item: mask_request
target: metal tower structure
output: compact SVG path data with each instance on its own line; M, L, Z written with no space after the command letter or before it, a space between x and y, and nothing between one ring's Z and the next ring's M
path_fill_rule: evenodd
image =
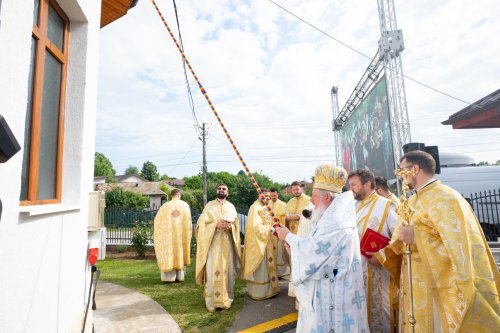
M398 163L403 151L403 145L411 141L410 127L406 99L401 53L404 49L404 45L402 31L397 29L397 25L394 0L377 0L378 6L381 35L379 42L379 51L384 63L384 68L387 85L389 111L390 113L392 133L393 138L395 163Z
M376 83L383 69L387 81L388 103L391 122L391 128L394 147L394 156L396 164L403 152L403 145L411 141L410 130L403 76L401 53L404 49L402 31L397 29L394 0L377 0L378 6L381 35L378 44L378 49L355 88L342 109L335 118L334 112L333 131L338 133L353 113L374 84ZM340 163L340 143L337 133L335 137L336 144L335 151L337 163ZM333 98L334 93L332 88L332 107L335 109Z
M332 123L332 130L334 131L335 155L335 165L337 165L341 166L342 164L340 157L340 147L338 143L339 143L339 131L335 131L335 123L337 118L339 114L338 90L338 87L332 86L331 91L332 113L333 118Z

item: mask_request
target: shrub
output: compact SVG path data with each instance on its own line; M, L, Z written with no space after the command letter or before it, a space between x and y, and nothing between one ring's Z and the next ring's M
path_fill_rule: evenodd
M126 245L117 245L117 247L116 248L119 253L123 253L127 251L128 250L128 246Z
M147 244L149 240L151 232L151 228L149 226L147 222L140 221L136 221L134 227L132 231L132 246L136 252L139 257L144 257L147 248Z

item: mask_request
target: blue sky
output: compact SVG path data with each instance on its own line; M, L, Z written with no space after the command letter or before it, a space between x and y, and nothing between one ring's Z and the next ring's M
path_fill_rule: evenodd
M330 89L334 85L339 87L339 103L342 107L370 61L306 25L266 0L244 1L217 0L203 1L176 1L186 54L238 148L251 170L262 172L279 182L310 179L316 165L334 160ZM101 30L96 150L107 155L120 175L129 164L141 168L144 161L149 160L158 166L160 173L179 178L196 174L201 170L201 145L189 106L180 55L149 0L142 0L125 17ZM474 102L500 87L500 45L497 34L500 29L500 2L493 0L473 2L460 0L428 1L395 1L399 29L403 30L406 48L402 55L405 75L464 100ZM454 130L440 123L467 105L410 81L405 80L412 141L439 146L441 151L467 153L479 161L486 160L492 162L500 159L500 130ZM375 54L380 33L376 1L289 0L279 3L332 36L371 57ZM209 171L238 172L242 167L192 77L188 72L198 123L208 123L207 159ZM158 4L172 30L178 32L171 0L158 0Z

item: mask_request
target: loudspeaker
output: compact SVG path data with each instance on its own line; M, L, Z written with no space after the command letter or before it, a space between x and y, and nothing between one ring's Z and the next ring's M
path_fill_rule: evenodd
M10 129L7 123L2 115L0 115L0 163L4 163L17 153L21 148L19 144Z
M438 146L428 146L426 147L424 143L410 143L403 145L403 150L404 154L405 154L411 151L417 150L424 151L430 154L434 159L436 163L436 168L435 173L438 174L440 173L440 163Z
M436 163L436 169L435 173L438 174L440 174L440 163L438 146L427 146L424 151L430 154L434 159Z
M425 151L425 144L423 143L408 143L404 145L403 146L403 153L405 154L411 151L418 150Z

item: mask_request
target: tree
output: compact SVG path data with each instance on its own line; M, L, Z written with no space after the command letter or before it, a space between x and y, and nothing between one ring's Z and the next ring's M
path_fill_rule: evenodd
M143 166L141 172L141 177L142 177L150 181L155 181L159 180L159 174L157 170L157 167L152 162L148 161L143 164Z
M167 180L172 179L166 174L165 174L161 176L160 180Z
M477 165L482 166L488 166L489 164L489 162L487 161L482 161Z
M95 152L94 167L94 176L106 176L106 182L113 182L116 172L113 168L111 161L103 154L98 152Z
M139 175L139 169L135 166L129 165L125 170L124 174L127 175Z
M495 165L500 165L500 160L497 160L495 163Z
M149 198L141 195L137 193L129 191L124 191L119 188L114 188L113 190L106 192L105 196L106 202L106 207L117 207L133 209L143 209L149 207Z
M220 172L216 173L212 172L207 173L208 200L214 200L216 197L216 187L220 182L229 186L229 196L228 200L234 204L239 209L247 209L258 197L257 193L253 185L244 171L240 171L236 176L226 172ZM187 199L192 207L203 208L202 199L202 175L188 177L184 178L185 184L183 191L183 198ZM253 175L261 188L269 188L273 187L279 190L283 189L286 185L273 182L270 178L265 175L256 172ZM282 195L282 200L289 198ZM188 195L193 197L186 198Z

